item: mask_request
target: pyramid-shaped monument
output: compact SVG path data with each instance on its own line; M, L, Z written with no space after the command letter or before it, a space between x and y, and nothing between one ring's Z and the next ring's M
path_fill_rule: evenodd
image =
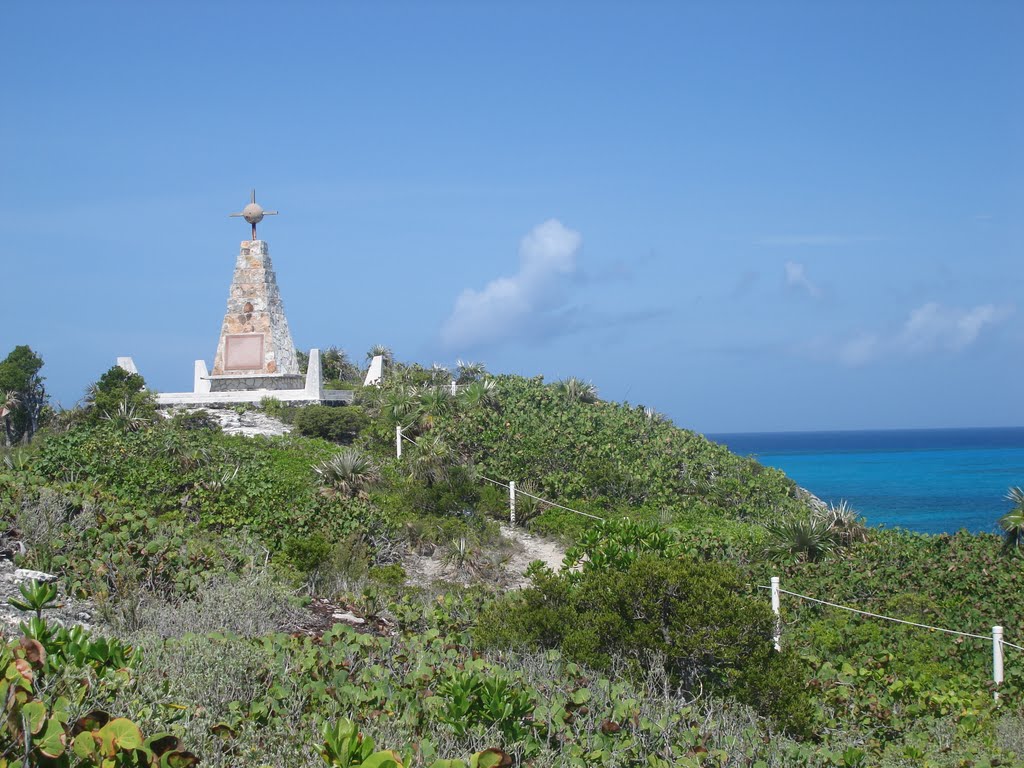
M241 242L228 298L212 372L212 377L227 376L250 377L264 375L279 377L301 377L294 345L283 306L267 243L256 239Z
M345 404L353 401L353 391L325 389L322 382L319 349L310 350L306 371L302 373L284 309L267 243L257 238L256 225L267 215L276 215L277 211L265 211L256 203L254 191L250 203L239 213L230 215L242 217L251 225L251 239L241 242L232 280L212 371L208 371L205 360L195 360L192 392L157 393L157 405L168 407L217 407L259 403L268 398L296 404ZM136 366L130 357L118 358L118 365L134 372Z

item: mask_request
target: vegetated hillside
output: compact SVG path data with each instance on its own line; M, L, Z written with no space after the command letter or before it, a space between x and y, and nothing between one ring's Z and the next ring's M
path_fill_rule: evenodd
M423 398L400 378L387 383L377 396L378 410L387 425L401 421L407 432L440 440L490 478L532 485L534 492L553 500L576 503L591 512L667 519L681 526L735 520L763 520L771 514L788 513L806 506L797 500L797 487L783 473L739 456L693 432L679 428L649 408L601 401L573 379L569 386L516 376L499 376L488 380L489 389L477 381L452 399L441 388Z
M22 565L55 573L58 592L25 584L26 641L12 640L1 652L8 688L8 728L0 733L0 762L28 752L28 765L192 765L191 752L211 766L420 766L494 747L471 764L486 766L1010 765L1024 752L1020 662L1007 650L1007 680L996 703L989 685L991 649L985 642L908 628L783 598L782 654L770 649L774 623L762 585L779 574L786 589L894 616L986 635L989 625L1024 626L1017 549L992 536L923 536L865 528L850 510L811 510L788 479L639 408L603 402L584 384L466 373L453 397L447 372L393 364L384 387L363 390L358 407L292 409L268 401L263 410L294 421L298 434L277 438L227 436L201 414L157 417L135 380L114 369L98 382L90 407L53 418L31 445L5 452L0 467L0 513L7 526L4 549ZM569 540L568 571L535 570L530 588L505 594L497 585L506 555L495 519L508 519L508 494L481 477L524 484L538 495L602 517L602 522L520 498L519 524ZM409 552L431 553L472 588L440 583L429 590L406 586L400 561ZM56 628L44 618L61 592L93 604L102 628L91 636ZM367 621L359 629L321 627L350 610ZM393 454L396 425L410 438L399 462Z

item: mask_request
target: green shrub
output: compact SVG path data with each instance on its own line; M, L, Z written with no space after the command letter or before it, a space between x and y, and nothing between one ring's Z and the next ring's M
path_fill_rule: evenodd
M382 586L394 588L404 586L407 575L401 564L397 563L392 564L376 566L369 569L368 577L372 581Z
M794 656L772 650L773 617L767 606L741 594L738 573L727 565L686 558L674 560L645 555L629 562L625 570L589 568L571 578L535 568L533 587L499 601L485 612L476 630L477 640L485 647L527 646L559 649L571 659L599 670L611 670L614 660L623 659L638 676L652 654L665 656L667 667L676 682L695 692L702 688L736 698L772 717L792 733L809 734L813 709L801 683L803 675Z
M318 437L335 443L350 444L369 421L361 407L355 406L334 407L319 405L312 405L299 409L294 419L294 426L300 434L309 437Z
M323 536L319 534L291 537L285 540L283 550L286 557L300 572L307 575L313 572L326 561L332 550L332 544Z
M86 399L89 410L90 421L96 423L107 417L113 416L121 412L134 418L149 419L155 415L156 408L154 396L147 391L144 378L136 373L131 373L116 365L105 372L88 390Z
M276 398L272 397L265 397L261 399L259 406L261 410L269 416L276 418L286 424L293 424L300 408L294 405L286 405Z

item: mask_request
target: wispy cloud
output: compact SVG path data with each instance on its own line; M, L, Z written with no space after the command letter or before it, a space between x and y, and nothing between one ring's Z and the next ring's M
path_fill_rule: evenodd
M825 343L816 345L822 350L832 350L832 354L843 364L852 367L862 366L884 357L961 352L975 344L986 330L996 326L1011 316L1016 309L1011 306L1000 306L993 304L984 304L969 308L949 307L936 302L929 302L912 310L901 326L888 334L879 332L862 332L836 345Z
M519 269L516 274L495 279L479 290L466 288L457 299L454 308L441 328L441 340L446 347L464 349L515 338L532 338L543 332L566 324L573 312L565 306L565 286L569 278L577 272L577 259L582 243L582 234L566 227L556 219L551 219L536 227L522 239L519 249Z
M813 298L820 298L821 292L818 286L810 280L806 273L805 265L799 262L791 261L786 261L784 265L786 287L800 291L804 291Z

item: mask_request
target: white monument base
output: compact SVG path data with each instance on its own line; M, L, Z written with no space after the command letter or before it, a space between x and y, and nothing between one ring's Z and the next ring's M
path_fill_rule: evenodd
M329 404L344 405L354 402L354 392L350 390L325 390L322 386L321 362L319 349L310 349L308 366L303 388L262 388L253 382L257 379L264 379L266 384L290 377L272 376L209 376L204 360L196 360L194 366L194 388L193 392L171 393L156 393L157 406L198 408L209 407L230 407L241 404L259 404L264 398L273 398L285 404ZM118 364L133 372L135 367L130 358L118 358ZM211 386L211 381L216 381L218 385L216 392ZM237 388L230 386L237 381Z

